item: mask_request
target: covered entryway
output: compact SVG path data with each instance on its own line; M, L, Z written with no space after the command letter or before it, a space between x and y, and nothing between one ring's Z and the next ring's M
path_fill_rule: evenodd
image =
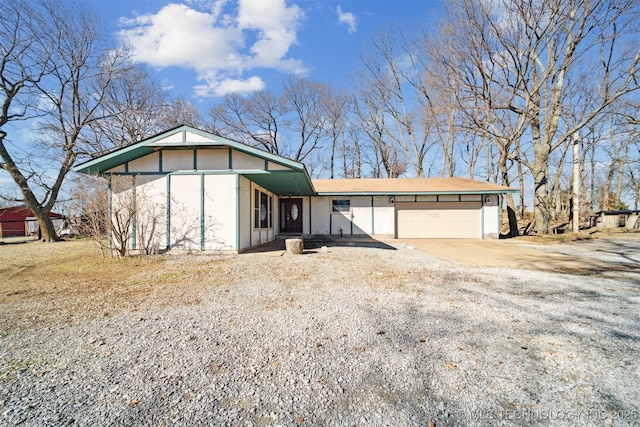
M302 198L288 198L280 200L280 231L283 233L302 233Z
M422 203L396 203L397 238L482 238L482 202L424 202Z

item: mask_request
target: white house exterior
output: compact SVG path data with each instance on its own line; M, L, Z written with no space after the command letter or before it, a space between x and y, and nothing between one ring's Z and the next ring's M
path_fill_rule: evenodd
M303 164L187 126L181 126L76 166L75 172L99 174L105 176L129 176L134 184L124 191L110 190L110 207L125 197L134 199L136 213L132 227L131 249L148 248L211 251L241 251L273 240L280 234L327 235L367 235L376 238L480 238L499 234L500 222L499 195L517 190L489 183L460 178L311 180Z

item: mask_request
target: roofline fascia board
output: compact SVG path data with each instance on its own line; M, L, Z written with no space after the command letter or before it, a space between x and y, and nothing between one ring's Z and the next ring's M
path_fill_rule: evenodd
M305 172L310 182L311 180L303 163L288 159L278 155L235 141L188 126L182 125L145 139L139 142L116 150L94 159L89 160L78 165L71 169L75 172L84 173L100 172L91 169L95 166L105 161L137 149L146 148L150 149L142 155L150 154L158 148L175 147L185 148L192 147L202 147L209 146L222 147L227 146L239 151L262 158L279 165ZM157 143L162 139L175 134L180 133L186 134L187 131L198 135L211 141L212 142L189 142L187 141L175 143Z
M400 196L407 195L405 196L416 195L456 195L460 194L467 195L503 194L508 193L516 193L520 190L508 189L510 190L475 190L469 191L465 190L455 191L413 191L391 192L368 192L364 191L352 192L315 192L319 196Z
M286 166L302 170L304 166L301 162L297 162L293 160L287 159L279 155L268 152L237 141L232 140L219 135L214 134L186 125L184 125L174 129L175 130L179 129L196 134L204 138L208 138L218 143L213 146L228 146L243 152L265 158L275 163ZM212 145L209 142L197 142L191 143L187 141L183 144L198 146ZM161 134L155 137L155 141L169 135ZM171 146L171 143L165 144L154 144L160 147Z
M137 149L142 149L147 147L142 141L133 145L128 146L104 155L94 159L89 160L78 165L73 167L72 171L79 173L85 173L89 174L94 173L102 173L98 170L92 170L92 166L93 167L105 161ZM146 152L142 155L147 155L154 152L153 148L148 147L148 152ZM123 164L127 162L123 162Z
M87 173L82 171L82 169L86 169L88 164L90 166L104 161L133 150L137 148L148 146L158 140L180 132L184 128L191 128L185 125L180 125L147 138L127 146L120 148L96 158L89 160L78 165L72 169L75 172ZM150 152L144 155L149 154L154 151L152 148Z

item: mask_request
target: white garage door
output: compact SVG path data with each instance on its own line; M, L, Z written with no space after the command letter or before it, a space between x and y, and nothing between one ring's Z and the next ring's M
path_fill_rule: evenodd
M427 203L396 203L398 238L481 238L481 202L429 202Z

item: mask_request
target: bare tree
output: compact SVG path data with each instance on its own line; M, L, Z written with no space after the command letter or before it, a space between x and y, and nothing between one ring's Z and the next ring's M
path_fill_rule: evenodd
M441 92L447 95L445 105L449 105L445 132L439 131L446 143L443 147L443 152L447 153L455 142L454 134L456 129L453 123L455 110L461 117L457 127L461 132L476 135L497 149L495 157L501 183L509 187L512 183L511 167L515 161L520 161L519 141L526 129L528 123L525 116L516 114L511 110L514 94L498 83L508 72L495 56L496 42L495 38L490 32L492 15L480 5L467 0L450 10L449 21L440 26L440 37L430 43L422 42L430 52L432 63L430 71ZM518 230L514 199L510 193L505 196L509 220L510 236L518 235ZM493 152L485 154L486 167L488 174L492 168ZM452 156L446 153L443 168L448 165L451 169ZM520 169L518 174L521 190L525 187Z
M139 141L164 129L167 125L163 121L163 115L158 113L164 109L166 104L166 95L156 82L152 80L144 68L139 65L128 65L116 76L102 76L107 79L113 77L112 84L108 87L100 107L100 115L104 118L90 124L92 142L91 147L91 152L81 153L86 156L96 157L116 148Z
M358 95L354 103L355 113L359 120L362 131L367 137L371 144L372 149L368 154L373 157L369 159L372 170L373 177L379 178L383 176L383 170L387 177L392 178L398 177L406 172L406 162L400 158L396 143L388 134L387 116L383 106L387 101L388 92L384 88L384 79L378 76L362 74L356 83Z
M285 126L285 107L281 98L268 91L262 91L251 94L247 99L238 94L226 95L221 105L212 108L209 113L213 122L212 127L214 132L226 135L237 140L262 149L274 154L284 155L284 148L279 145L281 128Z
M1 53L0 78L2 105L0 119L0 168L9 173L19 189L22 196L12 197L5 193L3 197L11 201L24 201L34 212L37 218L48 217L48 210L40 202L30 187L31 173L20 167L20 155L23 150L13 144L8 133L8 128L11 124L36 118L41 114L38 110L38 83L54 69L51 46L48 45L48 38L40 38L40 32L53 30L56 24L49 21L41 5L33 5L29 3L16 1L0 2L0 55ZM53 224L49 221L48 231L53 229Z
M348 116L350 109L350 98L344 93L334 91L331 87L327 87L323 101L323 108L325 116L325 132L330 142L330 149L329 172L331 180L335 177L336 161L336 155L340 152L343 158L343 174L346 174L347 152L346 146L347 146L345 134L347 130ZM358 145L356 140L354 145Z
M146 255L156 254L159 250L159 244L157 236L157 229L163 221L165 213L163 206L152 202L152 196L147 193L144 186L144 179L140 176L122 176L114 175L109 177L87 176L80 177L75 181L74 198L74 209L79 215L78 227L80 233L93 240L103 256L114 254L119 257L123 257L131 255L135 245L135 253Z
M531 160L520 159L531 172L534 182L534 213L538 232L548 233L552 207L550 164L553 154L561 147L567 147L573 135L599 116L608 107L620 101L638 89L637 70L640 54L634 42L629 43L629 38L637 41L638 3L631 1L594 2L587 0L545 0L538 2L528 2L461 0L451 9L454 22L465 22L464 26L459 27L462 40L479 48L465 53L469 59L461 63L474 64L467 85L493 102L487 105L489 111L508 110L518 117L520 123L526 124L526 136L531 139ZM599 98L573 123L567 120L568 103L573 102L569 81L588 68L591 74L589 81L581 81ZM525 137L518 126L516 137Z
M376 91L375 97L380 104L377 108L377 113L386 116L377 122L385 125L384 132L389 140L389 147L396 146L390 151L399 150L402 154L402 159L408 163L417 177L425 177L424 164L427 153L434 145L430 138L435 125L435 116L431 98L432 90L425 71L426 60L421 43L399 31L390 30L377 32L372 39L372 48L369 53L360 57L367 74L361 74L360 93L362 97L362 88L369 88Z
M180 97L166 103L160 111L158 117L164 125L164 128L176 127L182 125L186 125L198 128L204 126L202 117L197 107L192 103Z
M49 213L56 202L63 182L79 154L87 151L86 144L89 140L85 134L90 124L100 119L99 108L112 81L126 58L122 50L108 48L100 37L95 19L84 9L54 1L32 3L10 0L0 5L3 18L0 37L2 41L2 75L3 107L0 122L0 153L3 169L9 173L20 189L23 200L33 212L39 224L44 242L58 239ZM20 119L30 119L30 123L38 123L39 136L32 141L23 141L21 148L7 145L9 136L5 128L5 124ZM38 156L33 156L28 142L37 142ZM22 151L28 153L23 162L19 155Z
M292 141L290 151L290 157L297 161L303 161L312 152L319 148L320 143L325 134L326 111L324 102L326 98L326 87L322 83L291 75L283 85L283 100L286 111L290 112L291 117L288 121L288 129L293 134Z

